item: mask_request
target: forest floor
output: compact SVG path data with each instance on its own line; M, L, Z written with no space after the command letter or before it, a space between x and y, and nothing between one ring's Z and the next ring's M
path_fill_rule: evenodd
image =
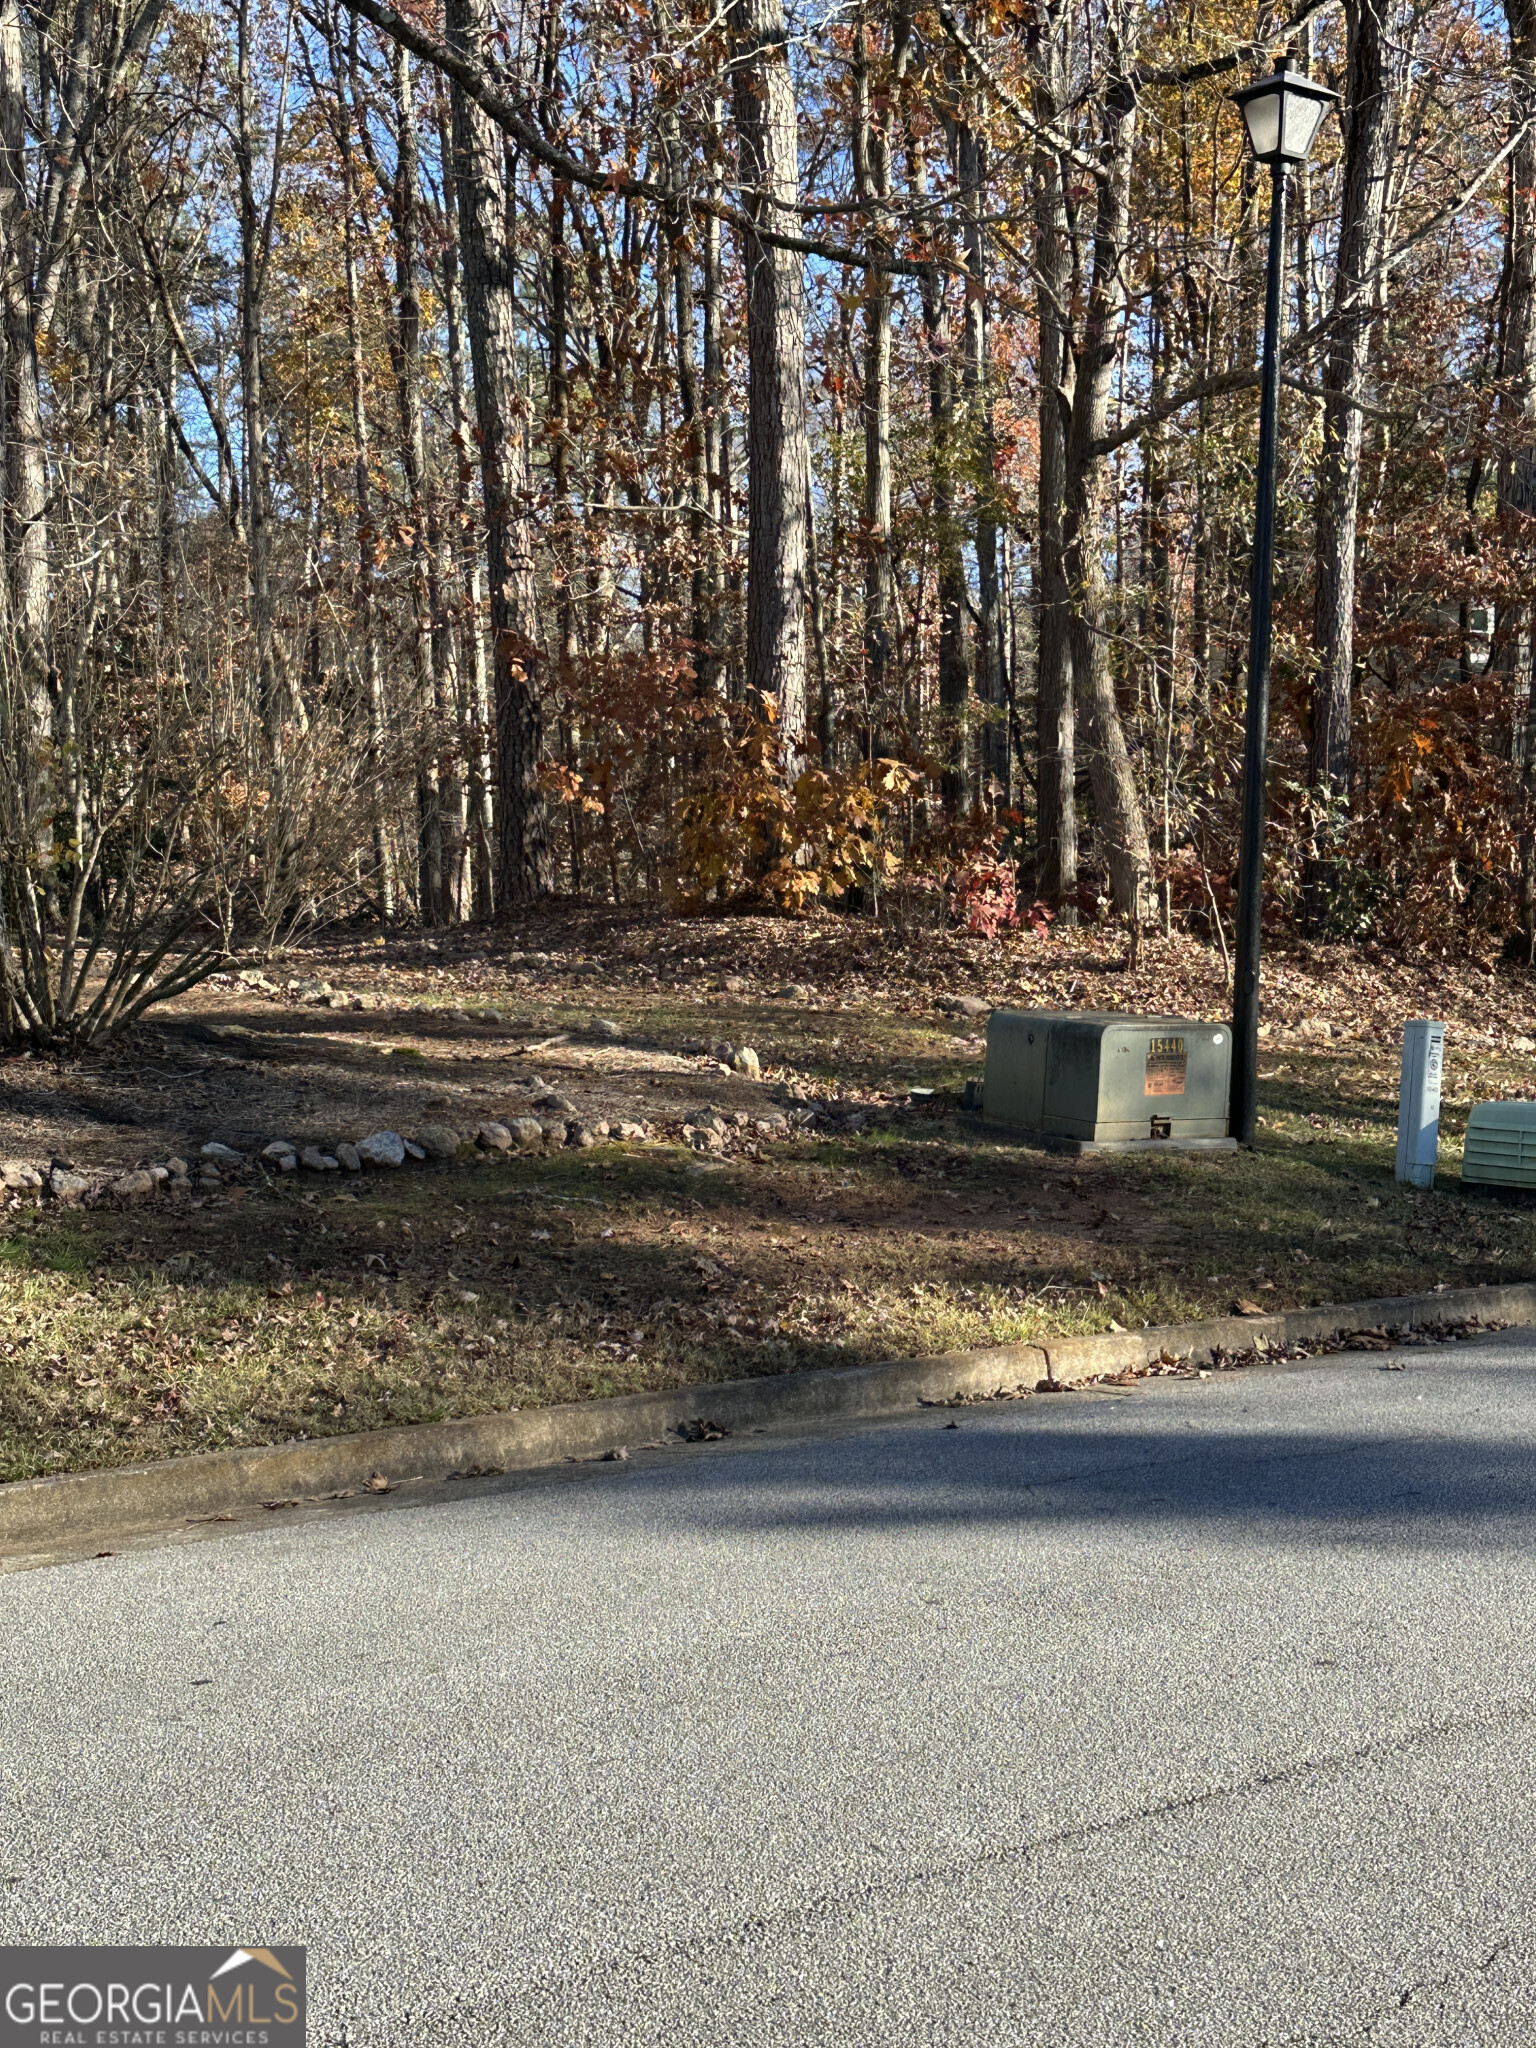
M1220 958L1192 941L1151 939L1131 967L1123 933L1096 929L984 941L951 934L892 934L851 918L692 920L565 906L501 926L442 935L333 933L208 984L101 1054L64 1064L19 1057L0 1063L0 1162L73 1172L78 1200L14 1192L0 1215L0 1478L833 1364L871 1362L963 1346L1536 1275L1536 1203L1459 1186L1460 1137L1471 1101L1529 1093L1536 1078L1536 976L1492 961L1293 947L1267 959L1259 1148L1254 1154L1065 1157L997 1142L958 1110L959 1085L983 1069L985 1006L1074 1007L1219 1018L1229 1005ZM357 1174L268 1170L258 1156L273 1138L324 1149L375 1130L510 1123L557 1110L538 1149L452 1158ZM1448 1023L1440 1186L1410 1193L1392 1182L1401 1025L1415 1015ZM181 1158L192 1170L137 1202L106 1191L111 1178ZM199 1149L211 1140L246 1156L204 1188ZM756 1052L760 1079L723 1067L721 1045ZM648 1133L627 1143L600 1134L623 1121ZM562 1143L566 1116L588 1142Z

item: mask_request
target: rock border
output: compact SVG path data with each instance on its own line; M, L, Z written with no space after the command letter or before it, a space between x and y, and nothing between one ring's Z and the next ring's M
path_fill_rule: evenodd
M1465 1322L1536 1325L1536 1281L1384 1298L1255 1316L1231 1316L1182 1325L986 1347L870 1366L809 1371L465 1418L278 1445L200 1453L158 1463L0 1484L0 1558L76 1548L103 1535L141 1533L261 1507L295 1507L304 1502L551 1466L564 1461L621 1458L630 1446L689 1441L790 1424L875 1418L960 1399L1055 1389L1174 1362L1192 1367L1239 1352L1326 1340L1351 1333Z

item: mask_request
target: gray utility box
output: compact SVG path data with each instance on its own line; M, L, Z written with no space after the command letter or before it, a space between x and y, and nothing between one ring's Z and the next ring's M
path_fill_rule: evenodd
M1112 1013L995 1011L988 1026L983 1108L987 1123L1083 1149L1167 1146L1231 1149L1228 1122L1231 1034L1229 1026L1165 1017L1131 1017Z

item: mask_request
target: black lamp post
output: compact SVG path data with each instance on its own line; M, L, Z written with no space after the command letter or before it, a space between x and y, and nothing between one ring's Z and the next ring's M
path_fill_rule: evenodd
M1251 601L1236 948L1229 1131L1243 1145L1255 1142L1258 1008L1261 941L1276 466L1287 167L1306 160L1325 111L1338 95L1287 68L1288 59L1279 59L1275 74L1235 93L1254 159L1271 167L1271 193Z

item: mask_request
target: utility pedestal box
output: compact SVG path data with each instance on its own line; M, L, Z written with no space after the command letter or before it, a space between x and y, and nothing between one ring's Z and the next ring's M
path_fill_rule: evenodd
M1444 1055L1445 1025L1435 1020L1410 1020L1404 1027L1400 1108L1395 1180L1426 1188L1434 1186L1438 1144L1438 1127Z
M1113 1013L995 1011L988 1024L983 1114L987 1123L1083 1152L1172 1145L1177 1148L1236 1149L1227 1133L1232 1035L1229 1026L1167 1017L1131 1017Z
M1514 1100L1474 1104L1467 1119L1461 1178L1462 1182L1519 1188L1536 1189L1536 1102Z

